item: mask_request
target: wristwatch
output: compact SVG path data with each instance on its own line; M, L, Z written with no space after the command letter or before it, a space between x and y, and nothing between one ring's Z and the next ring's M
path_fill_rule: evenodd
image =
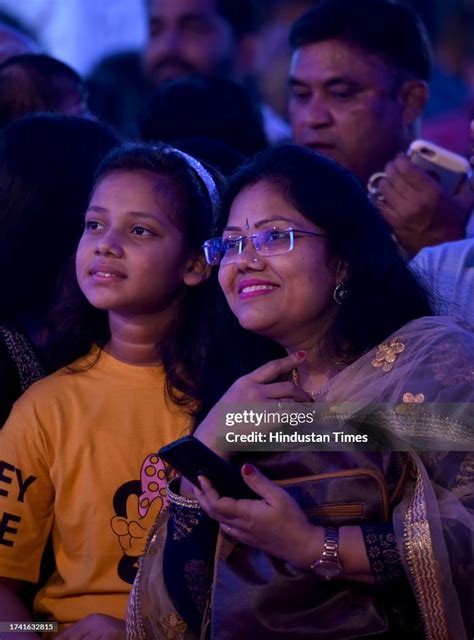
M327 527L325 530L325 535L323 547L323 551L320 558L310 565L311 570L318 578L329 581L340 577L343 573L343 568L339 558L338 548L339 544L339 530L335 527Z

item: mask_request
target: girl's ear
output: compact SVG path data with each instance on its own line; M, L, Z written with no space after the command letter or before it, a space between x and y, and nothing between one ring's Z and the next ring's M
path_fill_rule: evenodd
M189 260L183 278L184 283L188 286L196 286L206 281L211 276L211 266L206 261L204 255L198 255Z

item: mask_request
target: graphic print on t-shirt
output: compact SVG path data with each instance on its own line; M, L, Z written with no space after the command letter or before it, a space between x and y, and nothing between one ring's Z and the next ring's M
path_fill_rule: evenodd
M166 490L167 481L165 465L155 452L147 456L140 469L140 480L132 480L120 486L115 493L113 503L116 515L111 519L111 528L118 538L123 554L117 568L118 574L123 581L132 584L138 568L138 558L144 553L149 531L163 508L167 505Z
M31 484L37 480L36 476L24 474L20 468L4 460L0 460L0 497L8 497L10 493L15 497L17 503L24 503L25 495ZM9 547L13 547L15 542L15 538L19 531L19 524L22 520L19 514L11 513L0 508L0 544Z

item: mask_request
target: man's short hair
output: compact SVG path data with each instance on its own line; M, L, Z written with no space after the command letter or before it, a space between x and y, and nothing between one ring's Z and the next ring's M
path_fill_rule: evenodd
M304 14L294 23L290 33L290 45L293 50L318 42L333 39L342 40L380 58L396 71L407 73L417 79L428 81L431 75L432 61L431 45L424 25L413 9L404 3L388 0L323 0L320 4Z

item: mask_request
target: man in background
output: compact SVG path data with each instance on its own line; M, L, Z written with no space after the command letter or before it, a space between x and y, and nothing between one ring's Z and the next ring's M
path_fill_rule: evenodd
M240 80L249 72L253 63L255 36L258 25L257 13L254 0L151 0L147 0L148 38L142 54L131 52L114 55L101 62L88 81L91 110L131 137L138 137L138 116L155 88L167 80L197 74L209 76L214 75Z
M415 255L422 247L464 238L466 223L473 201L466 181L455 196L445 193L436 180L414 165L405 154L408 146L417 136L419 122L428 98L428 85L431 69L431 50L424 26L411 7L386 0L326 0L297 20L291 30L290 41L293 51L290 73L289 114L295 141L333 158L353 172L364 185L374 173L382 171L387 174L377 185L380 196L376 204L390 225L397 240L408 255Z

